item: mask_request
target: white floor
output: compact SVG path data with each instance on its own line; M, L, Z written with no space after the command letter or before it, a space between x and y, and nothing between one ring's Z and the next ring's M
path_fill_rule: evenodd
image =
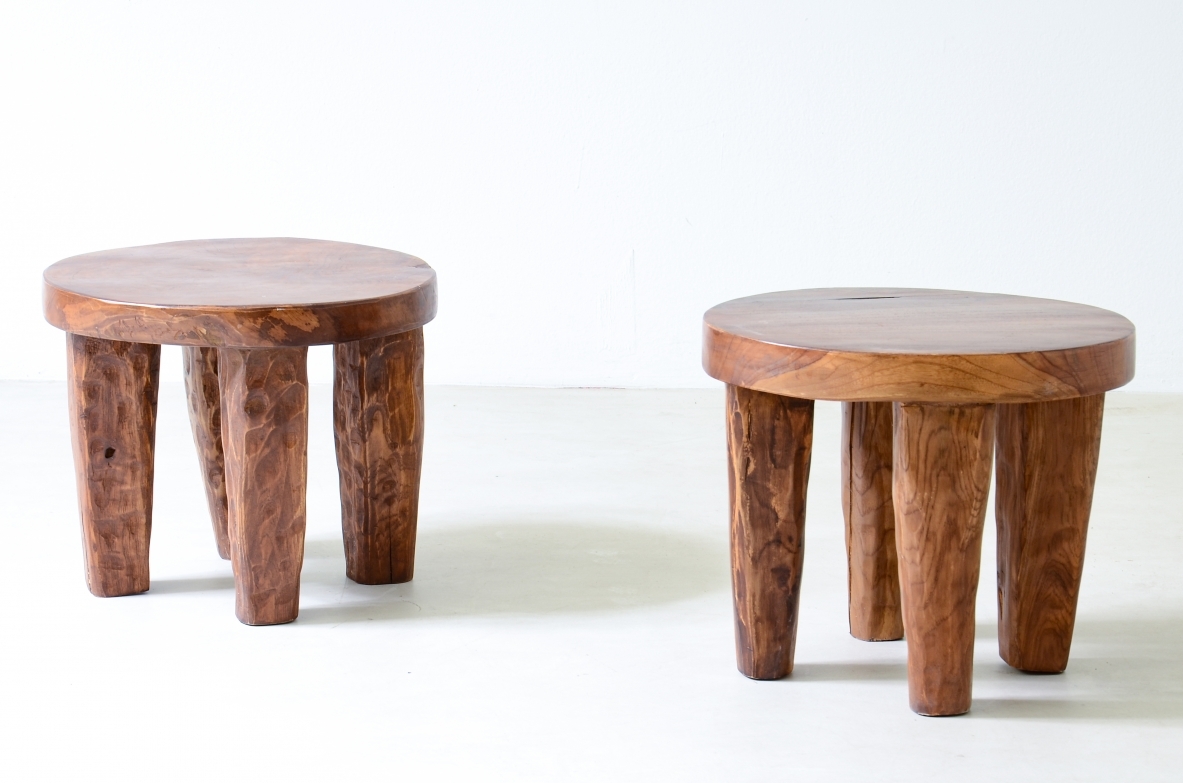
M729 598L721 392L430 388L417 576L409 585L363 588L344 578L328 386L312 390L308 540L300 620L292 625L251 629L234 620L231 569L215 553L179 384L166 382L161 391L151 592L133 598L93 599L84 588L63 384L1 384L0 534L0 776L8 780L526 780L667 781L796 780L1182 780L1183 772L1183 398L1111 394L1073 659L1062 676L1029 676L1007 669L995 653L992 522L988 522L980 596L974 707L964 718L925 719L907 709L904 643L863 644L846 633L844 557L838 491L838 405L819 403L809 510L808 552L795 674L779 682L750 682L735 671Z

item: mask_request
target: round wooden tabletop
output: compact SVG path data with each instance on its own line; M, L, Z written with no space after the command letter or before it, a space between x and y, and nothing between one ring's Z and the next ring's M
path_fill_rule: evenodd
M1028 402L1094 395L1124 385L1134 376L1135 330L1130 320L1108 310L1055 300L943 290L879 288L837 288L778 292L732 300L708 310L704 317L703 365L709 375L730 384L792 397L840 401L985 402Z
M50 324L67 331L111 340L199 346L289 347L346 342L402 332L422 326L434 317L436 309L435 273L423 260L394 251L346 243L306 239L265 238L185 241L96 252L69 258L53 264L44 272L44 313Z

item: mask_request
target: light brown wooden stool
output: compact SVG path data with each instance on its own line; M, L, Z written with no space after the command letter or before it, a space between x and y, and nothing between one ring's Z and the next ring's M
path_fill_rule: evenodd
M1052 300L924 289L819 289L766 294L726 302L705 313L703 360L708 375L726 382L733 584L738 665L752 679L780 679L792 671L802 564L806 488L810 466L814 399L843 401L843 506L849 562L850 633L867 641L907 638L911 709L925 715L959 715L970 707L976 597L983 523L996 442L1000 656L1011 666L1030 672L1061 672L1067 667L1100 442L1104 392L1125 385L1134 374L1134 326L1120 315L1098 308Z
M334 418L348 577L365 585L404 582L412 579L423 437L423 325L435 317L435 272L418 258L380 248L305 239L226 239L179 242L90 253L57 262L44 273L44 312L49 323L68 332L69 399L88 588L96 596L120 596L148 591L155 430L160 344L182 345L189 405L219 552L233 563L237 617L248 625L288 623L297 617L304 540L307 451L307 346L334 344Z

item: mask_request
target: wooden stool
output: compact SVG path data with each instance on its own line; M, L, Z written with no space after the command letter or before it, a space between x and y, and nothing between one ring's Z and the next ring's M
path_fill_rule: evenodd
M1134 374L1134 326L1122 316L1102 309L1052 300L924 289L819 289L766 294L726 302L705 313L703 361L708 374L727 383L727 403L733 587L738 666L754 679L780 679L792 671L803 554L803 532L815 399L843 401L842 485L849 567L850 633L867 641L907 638L910 707L923 715L956 715L969 710L981 540L995 441L997 446L999 642L1002 659L1025 672L1062 672L1069 655L1100 441L1104 392L1125 385Z
M412 579L423 433L423 325L435 317L435 273L421 259L388 250L343 243L298 239L228 239L180 242L91 253L57 262L44 273L44 312L49 323L68 332L69 401L88 587L97 597L126 595L148 591L155 432L160 344L183 345L189 407L220 555L233 563L237 618L249 625L283 624L297 618L304 538L308 400L306 346L334 343L334 418L348 576L366 585L404 582Z

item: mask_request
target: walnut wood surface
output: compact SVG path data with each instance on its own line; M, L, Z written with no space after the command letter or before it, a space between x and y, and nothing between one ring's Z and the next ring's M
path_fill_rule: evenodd
M223 435L229 520L228 531L236 588L236 614L244 624L263 625L289 622L297 618L306 516L307 432L308 396L305 348L246 349L226 348L219 351L218 367L223 408Z
M363 584L388 584L410 581L413 576L419 490L424 432L423 374L424 352L422 328L400 334L335 345L334 418L347 572L350 579Z
M995 411L994 406L896 403L894 410L893 499L896 511L896 532L908 656L909 693L912 710L924 715L956 715L968 711L971 702L975 612L983 525L991 472Z
M737 657L740 672L753 679L778 679L792 672L803 560L806 493L810 466L814 401L777 396L728 385L727 390L727 431L731 520L731 550Z
M1084 558L1086 536L1099 453L1104 397L1099 395L1071 400L998 406L996 472L997 476L996 513L998 544L999 645L1001 657L1013 667L1030 672L1061 672L1067 667Z
M303 239L275 238L198 240L103 251L69 258L52 265L44 273L44 312L49 323L70 332L114 340L198 346L239 347L303 346L351 341L411 330L433 319L436 306L435 274L423 260L398 252L352 244Z
M152 520L154 449L160 351L159 345L109 341L72 334L68 336L68 385L72 440L82 526L87 585L95 596L120 596L149 590L149 546Z
M842 457L842 497L848 559L848 588L850 633L857 638L868 641L898 640L904 637L895 538L895 514L892 498L893 411L891 403L875 402L871 403L847 403L843 404Z
M221 412L218 369L218 349L185 346L183 350L184 374L190 419L219 555L224 559L230 559L227 501L221 426Z
M924 289L854 288L789 291L736 299L713 308L704 315L703 365L709 375L730 384L803 398L854 401L969 402L1027 402L1093 395L1121 386L1134 376L1134 326L1120 315L1094 307L1045 299Z

